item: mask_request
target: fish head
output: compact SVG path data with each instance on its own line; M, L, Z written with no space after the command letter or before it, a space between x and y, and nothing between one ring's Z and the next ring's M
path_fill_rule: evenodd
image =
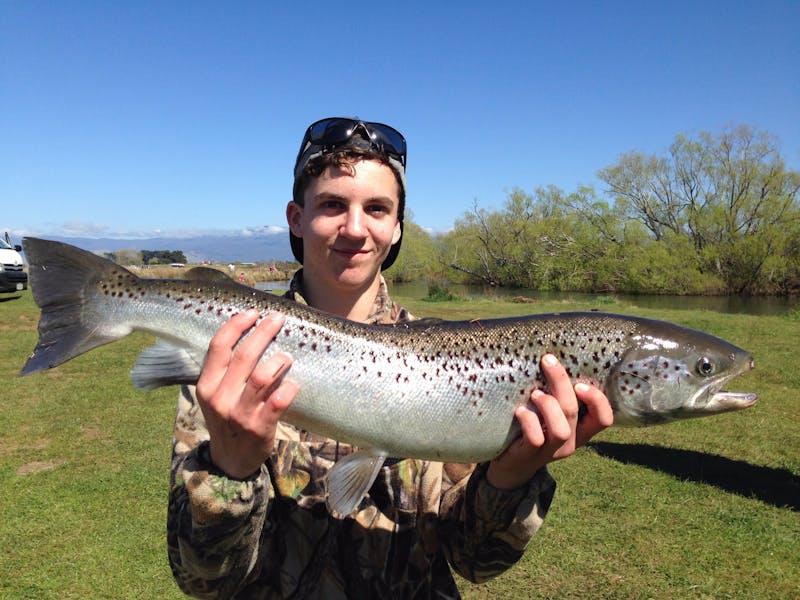
M756 394L724 391L723 386L732 379L754 368L754 360L746 351L712 335L679 327L660 324L651 331L639 331L633 338L635 342L614 367L605 390L615 412L615 424L639 426L710 415L747 408L755 404L758 398Z

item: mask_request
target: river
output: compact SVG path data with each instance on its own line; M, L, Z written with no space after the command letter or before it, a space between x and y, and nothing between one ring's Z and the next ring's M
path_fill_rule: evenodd
M594 294L566 292L545 292L527 289L513 288L502 288L478 285L448 284L447 289L453 294L464 297L494 296L499 298L520 296L547 301L556 301L563 300L592 303L600 300L601 307L605 298L612 296L620 302L645 308L658 309L688 309L707 310L724 313L762 315L783 315L800 306L800 298L763 296L750 297L740 296L680 296L658 295ZM402 283L389 283L391 295L419 298L425 298L428 294L428 284L424 281ZM261 289L267 289L277 292L288 289L288 281L274 281L256 285Z

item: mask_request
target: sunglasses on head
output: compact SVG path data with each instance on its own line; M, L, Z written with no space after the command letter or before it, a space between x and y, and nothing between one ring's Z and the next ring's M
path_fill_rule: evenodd
M309 144L332 150L339 146L345 145L357 132L376 149L400 161L404 169L406 165L406 141L402 134L391 126L380 123L362 121L358 119L336 117L319 120L309 126L303 139L297 161L299 162Z

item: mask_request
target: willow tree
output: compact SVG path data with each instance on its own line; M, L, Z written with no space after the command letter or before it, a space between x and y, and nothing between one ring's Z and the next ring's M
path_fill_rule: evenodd
M704 132L694 139L681 135L676 137L665 157L635 152L624 153L617 163L602 170L597 176L608 185L608 192L623 214L642 223L655 241L662 241L679 236L687 239L693 249L696 268L720 278L730 293L756 293L768 290L772 262L796 261L792 242L800 225L798 201L800 174L786 168L775 136L739 125L716 135Z

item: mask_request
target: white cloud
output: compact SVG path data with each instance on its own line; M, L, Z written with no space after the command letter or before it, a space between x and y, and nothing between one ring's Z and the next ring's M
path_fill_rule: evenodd
M70 221L59 224L47 225L38 228L16 229L6 228L1 231L9 231L13 239L26 236L45 237L52 236L96 239L100 238L117 239L133 239L170 238L187 239L207 235L252 237L285 233L289 229L285 226L271 225L238 229L202 228L160 229L142 230L130 230L114 229L103 224L80 221Z

